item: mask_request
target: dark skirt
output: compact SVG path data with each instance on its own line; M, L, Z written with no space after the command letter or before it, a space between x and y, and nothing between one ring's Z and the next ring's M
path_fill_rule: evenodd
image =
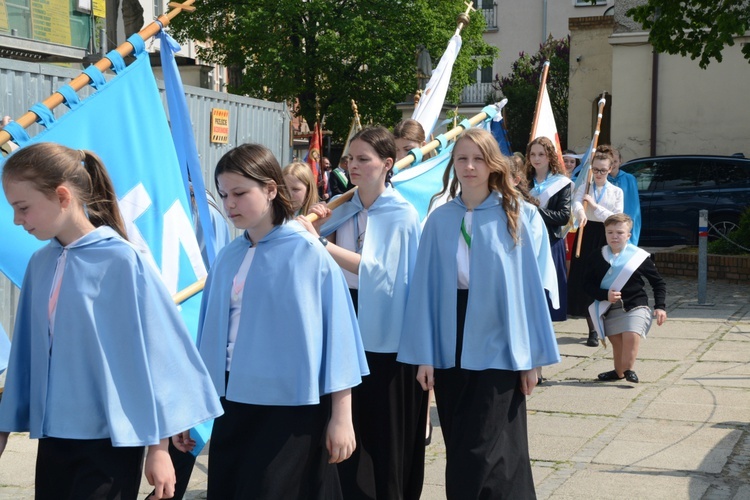
M210 442L208 476L208 499L223 500L266 499L270 500L285 499L342 499L336 467L328 462L329 456L326 447L326 430L331 410L331 396L323 396L319 405L289 406L266 406L237 403L221 398L224 414L215 420Z
M551 245L551 249L552 259L555 267L557 279L557 285L560 309L554 309L549 298L549 292L545 291L547 298L548 307L552 321L558 322L567 320L567 273L565 255L565 239L559 239Z
M135 500L138 496L142 472L144 453L144 447L113 447L110 439L83 440L55 438L39 439L36 464L35 495L36 500L110 499Z
M427 412L427 395L416 380L418 367L397 362L395 353L380 353L366 352L370 375L363 378L363 383L352 389L352 410L357 447L351 458L337 465L344 497L348 500L371 499L420 499L424 476L425 436ZM352 297L356 308L357 302L357 291L352 289Z
M568 314L572 316L584 317L588 316L588 307L595 300L584 292L584 281L586 271L595 257L595 252L600 252L602 247L607 243L603 223L589 220L585 226L581 246L580 257L576 258L575 254L576 250L574 245L571 259L567 290Z
M435 396L447 453L446 472L446 495L448 499L531 499L536 498L528 449L526 405L524 395L519 391L520 376L518 372L491 369L478 371L463 370L458 363L456 368L435 370ZM457 325L457 358L463 341L463 331L468 293L464 290L459 290Z

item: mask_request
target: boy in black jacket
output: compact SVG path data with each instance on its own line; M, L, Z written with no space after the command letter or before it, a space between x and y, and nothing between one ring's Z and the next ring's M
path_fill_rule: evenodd
M639 379L633 370L641 337L645 337L651 327L652 317L643 277L647 279L653 290L655 302L653 314L659 327L668 318L665 310L666 286L648 253L628 242L632 226L632 220L627 214L619 213L607 218L604 223L607 243L601 251L592 255L593 261L585 275L584 290L596 300L588 307L600 337L609 339L612 345L615 369L598 375L600 381L626 380L638 384Z

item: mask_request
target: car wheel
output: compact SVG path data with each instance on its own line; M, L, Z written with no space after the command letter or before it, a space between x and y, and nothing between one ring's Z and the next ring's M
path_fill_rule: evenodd
M710 221L709 230L709 239L712 240L719 239L723 236L726 236L734 230L738 228L738 221L730 216L716 218L718 219L714 221Z

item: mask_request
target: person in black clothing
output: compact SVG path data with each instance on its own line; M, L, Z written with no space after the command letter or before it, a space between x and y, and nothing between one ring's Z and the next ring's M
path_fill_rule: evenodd
M611 341L615 369L598 375L600 381L626 380L638 384L639 379L633 370L641 337L645 337L651 326L652 314L648 306L648 299L643 278L647 279L653 290L655 302L653 314L660 327L668 317L665 308L666 296L666 285L647 252L628 243L633 220L626 214L618 213L607 218L604 223L607 245L597 254L592 254L589 268L585 275L584 287L586 292L596 300L589 309L599 313L593 318L598 331Z
M331 198L335 196L343 194L353 188L354 186L351 182L348 171L348 165L349 157L345 155L341 157L338 167L331 172L329 179Z
M571 214L572 183L564 173L564 167L560 162L554 144L546 137L538 137L528 144L526 158L526 172L530 195L538 202L538 210L547 229L549 237L552 256L556 271L560 304L558 309L554 309L548 295L547 301L552 321L565 321L567 317L567 277L565 243L563 229L568 222Z

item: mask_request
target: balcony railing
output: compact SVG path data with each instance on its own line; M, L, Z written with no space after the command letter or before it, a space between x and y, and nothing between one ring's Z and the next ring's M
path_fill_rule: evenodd
M489 94L493 92L492 83L488 82L489 83L476 83L464 88L461 95L461 104L484 104Z
M485 29L490 30L494 30L498 29L496 15L496 2L490 7L484 7L485 3L481 9L485 19L486 25Z

